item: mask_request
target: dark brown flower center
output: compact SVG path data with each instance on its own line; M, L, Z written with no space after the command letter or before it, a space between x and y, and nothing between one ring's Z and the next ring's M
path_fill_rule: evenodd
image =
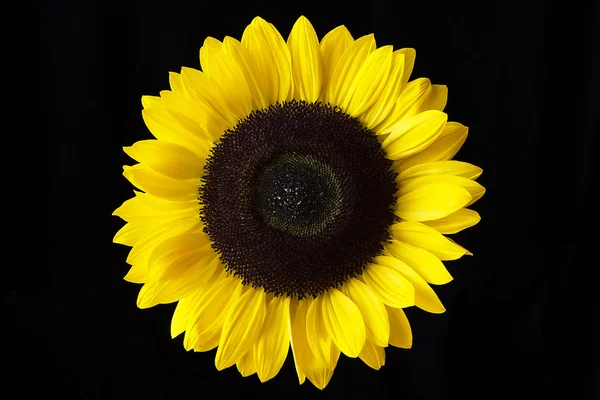
M349 278L361 274L364 268L382 249L382 242L389 238L388 227L395 221L392 209L396 193L395 174L374 133L363 126L359 120L330 105L292 101L253 112L225 134L212 150L200 190L201 216L213 247L229 271L247 283L278 295L303 297L317 295L342 284Z

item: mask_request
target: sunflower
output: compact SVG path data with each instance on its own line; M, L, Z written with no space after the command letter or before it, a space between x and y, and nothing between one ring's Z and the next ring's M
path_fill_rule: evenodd
M451 160L467 138L467 127L448 120L444 110L448 89L422 78L409 81L416 55L411 48L377 47L373 34L354 39L344 25L335 28L319 40L308 19L299 17L286 42L272 24L256 17L245 30L240 41L227 36L221 41L208 37L200 50L201 71L189 68L170 74L170 88L155 96L142 96L143 119L155 139L139 141L123 150L138 164L124 167L124 176L139 190L113 213L128 222L114 237L114 242L132 247L126 262L132 266L124 279L142 285L137 301L139 309L177 301L171 325L173 338L185 332L184 349L205 352L216 348L215 365L220 370L235 365L243 377L256 373L263 382L275 377L291 349L300 384L307 378L320 390L328 384L341 353L378 370L385 363L385 346L412 347L412 332L403 308L413 306L435 314L446 310L429 284L442 285L453 279L441 262L472 254L446 236L474 225L480 220L478 213L468 208L485 193L475 180L483 170L470 164Z

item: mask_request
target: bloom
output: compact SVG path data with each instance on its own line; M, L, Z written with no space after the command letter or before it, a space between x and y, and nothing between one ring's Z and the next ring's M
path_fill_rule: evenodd
M256 17L244 32L241 41L228 37L221 41L207 37L199 53L202 71L186 68L170 75L171 90L142 98L144 122L156 139L140 141L123 150L138 163L124 168L124 175L139 191L113 213L128 223L115 235L114 242L133 247L126 261L132 266L124 279L142 285L137 302L140 309L177 301L171 327L173 338L185 332L184 345L187 350L206 351L217 348L215 363L218 370L236 365L243 377L256 373L262 382L277 375L291 347L300 384L307 378L321 390L329 383L340 354L359 358L376 370L385 363L385 346L412 347L412 333L402 308L416 306L431 313L446 311L429 284L445 284L452 279L442 261L455 260L470 252L445 236L477 224L481 217L469 208L486 190L474 180L482 173L481 168L452 159L467 138L467 127L448 120L444 111L448 89L422 78L409 81L415 58L414 49L377 48L373 34L354 39L344 26L337 27L319 40L308 19L299 17L286 42L272 25Z

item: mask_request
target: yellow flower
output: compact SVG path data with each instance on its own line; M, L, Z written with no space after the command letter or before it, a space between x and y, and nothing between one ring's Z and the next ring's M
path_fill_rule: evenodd
M256 17L238 40L207 38L199 52L202 71L186 68L170 75L171 90L161 91L160 97L142 96L144 122L156 139L139 141L124 151L139 163L124 167L124 176L140 190L113 213L128 223L115 235L114 242L133 247L126 261L131 265L126 281L143 284L137 302L140 309L177 301L171 327L172 337L185 333L184 348L201 352L217 348L215 363L219 370L235 365L244 377L256 373L263 383L277 375L291 347L300 384L307 378L320 390L329 383L341 352L378 370L385 363L385 346L412 347L412 333L403 308L414 306L435 314L446 311L429 284L443 285L452 279L441 261L455 260L470 252L445 236L477 224L481 217L469 208L486 190L474 181L483 170L470 164L451 160L466 139L468 128L456 122L448 122L444 111L448 89L423 78L408 81L416 58L414 49L393 50L392 45L377 48L373 34L354 39L344 26L337 27L319 40L308 19L299 17L286 42L272 24Z

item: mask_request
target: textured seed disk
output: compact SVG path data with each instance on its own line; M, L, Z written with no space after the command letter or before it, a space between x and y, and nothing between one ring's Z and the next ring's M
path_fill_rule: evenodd
M225 134L213 148L207 163L200 191L201 217L213 246L228 270L248 284L278 295L305 297L316 295L344 283L348 278L361 273L366 265L383 250L381 242L388 238L388 227L395 221L392 209L396 194L395 174L375 134L363 126L360 121L327 104L290 101L253 112Z

